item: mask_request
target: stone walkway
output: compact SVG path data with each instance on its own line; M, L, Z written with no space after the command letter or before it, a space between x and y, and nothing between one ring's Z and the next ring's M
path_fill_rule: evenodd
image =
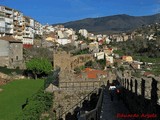
M120 114L129 114L129 111L128 110L123 103L122 100L118 100L117 96L115 95L114 94L113 101L111 101L110 95L108 90L106 88L104 91L104 96L103 100L101 113L100 120L133 120L133 117L132 119L130 118L125 118L119 117L117 116L118 112Z

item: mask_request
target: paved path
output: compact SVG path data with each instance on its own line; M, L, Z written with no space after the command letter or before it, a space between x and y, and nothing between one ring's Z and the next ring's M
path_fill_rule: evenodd
M101 113L100 120L132 120L134 119L127 118L123 118L117 117L117 113L124 114L129 114L129 111L128 110L123 103L122 100L118 100L117 96L115 95L114 94L113 101L111 101L110 95L108 90L106 88L104 91L104 95L103 100Z

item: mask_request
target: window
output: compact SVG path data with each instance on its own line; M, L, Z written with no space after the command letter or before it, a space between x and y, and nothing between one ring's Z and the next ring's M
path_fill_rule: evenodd
M13 63L13 58L11 58L11 62Z
M18 60L18 56L16 56L16 60Z

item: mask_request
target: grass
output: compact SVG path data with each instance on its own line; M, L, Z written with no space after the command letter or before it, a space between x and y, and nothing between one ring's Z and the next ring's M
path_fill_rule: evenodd
M4 90L1 92L0 93L0 120L14 120L17 116L17 115L21 113L22 109L22 104L24 104L26 100L26 98L28 98L30 97L40 89L40 87L42 87L44 83L44 80L15 80L17 81L13 81L5 85L0 87L1 88Z
M143 56L134 56L134 59L143 61L144 62L156 63L160 63L160 58L151 58Z

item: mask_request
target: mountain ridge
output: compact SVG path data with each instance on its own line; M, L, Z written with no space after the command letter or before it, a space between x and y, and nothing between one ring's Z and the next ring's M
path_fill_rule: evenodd
M83 29L87 29L88 31L96 34L99 33L111 33L124 32L128 31L133 30L143 25L147 25L157 23L155 22L160 23L160 13L158 13L153 15L139 16L133 16L125 14L121 14L109 16L100 17L96 18L87 18L79 20L72 21L64 23L53 24L53 26L61 24L68 28L73 28L75 30Z

